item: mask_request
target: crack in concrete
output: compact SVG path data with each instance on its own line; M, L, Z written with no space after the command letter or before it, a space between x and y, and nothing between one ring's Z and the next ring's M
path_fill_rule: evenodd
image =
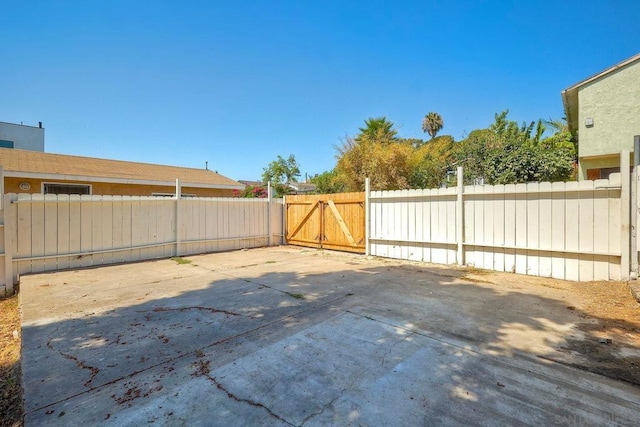
M279 420L289 425L296 426L283 418L274 412L268 407L260 402L256 402L252 400L239 397L231 392L222 385L215 377L208 375L205 376L215 384L217 388L227 394L228 397L238 402L246 403L252 406L262 408L266 410L270 415Z
M48 340L46 344L47 348L52 351L56 352L66 359L75 362L78 367L85 370L90 370L91 374L89 378L82 386L93 389L90 384L94 379L100 371L100 369L89 365L75 356L64 352L55 348L52 343L53 338L50 333ZM56 332L58 329L57 327L52 333Z
M379 366L377 367L379 368L383 367L386 361L386 357L391 353L396 346L403 342L408 338L417 333L414 332L410 332L409 334L403 337L401 338L403 339L398 340L391 346L390 347L386 353L382 355L382 360Z
M319 411L312 413L305 418L300 425L300 427L304 426L305 422L306 423L313 418L325 412L328 408L334 404L334 402L341 398L348 389L349 388L345 388L334 398L322 407Z
M190 352L184 353L164 361L153 364L147 367L130 373L121 377L112 380L95 387L90 388L90 390L77 393L73 395L58 400L37 408L33 409L27 413L35 412L61 403L70 400L79 396L114 384L160 366L172 363L189 356L193 355L197 356L197 352L222 344L268 327L284 321L288 319L297 317L309 311L322 307L326 305L330 305L339 300L347 297L341 296L332 300L305 308L296 313L284 316L271 322L266 323L249 330L227 337L221 339L210 344Z
M304 295L300 294L293 293L289 291L284 291L268 285L253 280L235 276L231 274L224 272L219 272L220 274L225 275L234 279L240 280L244 280L245 282L254 284L260 287L257 289L266 288L278 292L297 299L305 299L295 295Z
M326 411L330 407L339 399L342 398L347 391L352 389L357 377L354 376L351 381L349 385L342 390L338 395L326 404L318 411L311 414L305 418L302 422L299 427L301 427L310 420L315 417L320 415Z
M159 312L178 311L182 312L190 310L197 310L208 311L212 313L221 313L232 316L240 316L242 314L222 309L218 309L209 307L195 306L190 306L188 307L175 308L163 307L158 307L150 310L154 312Z

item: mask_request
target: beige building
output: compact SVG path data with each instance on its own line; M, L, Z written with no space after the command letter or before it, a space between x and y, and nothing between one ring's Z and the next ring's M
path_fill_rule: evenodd
M570 130L578 134L578 160L579 166L578 179L590 179L607 178L610 173L619 172L620 160L620 150L634 151L634 135L640 135L640 53L630 58L568 88L562 92L565 112Z
M7 148L0 148L0 164L3 168L4 176L4 193L76 194L103 195L160 196L173 196L176 191L176 179L180 179L182 195L186 196L209 197L232 197L234 190L244 190L244 185L210 170L93 158Z

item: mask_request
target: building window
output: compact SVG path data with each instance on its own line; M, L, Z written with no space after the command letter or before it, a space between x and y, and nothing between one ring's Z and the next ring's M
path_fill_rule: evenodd
M171 198L175 197L175 193L152 193L152 196L157 197L162 197ZM196 194L186 193L182 193L181 195L183 198L196 197L197 197Z
M609 179L611 174L620 172L620 167L612 167L610 168L588 169L587 172L587 179L590 180L605 179Z
M0 148L14 148L14 143L13 141L5 140L0 140Z
M91 195L91 185L85 184L72 184L50 183L43 183L43 194L63 194L72 195L70 194L79 195Z

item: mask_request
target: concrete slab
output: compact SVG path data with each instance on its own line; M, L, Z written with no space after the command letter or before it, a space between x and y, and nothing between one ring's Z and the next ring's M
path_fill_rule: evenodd
M287 247L192 256L189 265L166 260L22 277L20 292L23 312L23 368L27 425L138 425L152 423L163 425L485 425L635 425L640 417L640 387L570 367L581 359L562 350L566 340L580 339L580 313L567 308L562 293L547 289L541 295L515 282L496 284L466 281L459 270Z

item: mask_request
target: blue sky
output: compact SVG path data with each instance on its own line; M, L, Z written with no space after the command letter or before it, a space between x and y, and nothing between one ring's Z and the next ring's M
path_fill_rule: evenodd
M0 28L0 121L35 125L42 120L46 129L45 150L49 152L202 168L208 160L210 168L234 179L259 179L263 168L278 155L295 154L304 175L319 173L335 166L335 148L346 135L355 135L367 118L385 116L396 124L401 137L422 137L421 120L428 111L438 111L445 121L444 133L459 139L471 130L489 126L495 113L509 108L509 118L520 121L563 117L561 90L640 52L640 0L494 1L186 1L0 1L3 19Z

